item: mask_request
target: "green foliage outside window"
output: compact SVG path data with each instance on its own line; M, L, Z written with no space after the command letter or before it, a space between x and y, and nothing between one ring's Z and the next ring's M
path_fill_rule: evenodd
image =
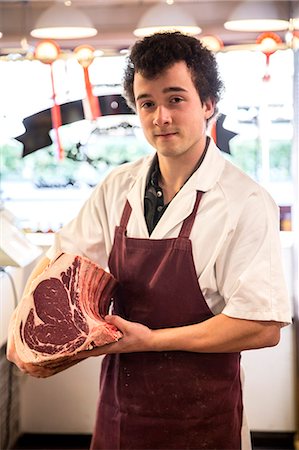
M22 143L12 139L0 144L0 174L1 180L6 179L19 179L22 173L23 167L21 156L22 154Z
M231 149L232 161L249 175L258 181L261 181L260 176L262 155L261 154L260 144L258 139L249 140L235 138L231 142L230 147ZM292 145L291 141L283 140L271 140L270 145L269 163L270 165L270 181L275 182L291 181L291 159Z
M291 155L292 149L292 143L289 141L271 141L270 146L270 177L271 181L291 181L292 172L291 174L292 159Z
M236 138L231 141L230 146L231 153L232 157L232 161L245 172L256 180L258 177L258 172L260 165L260 154L257 140L245 140Z
M0 144L0 154L1 176L1 181L29 181L39 187L58 187L71 186L78 187L82 183L93 186L112 168L124 163L134 160L150 152L149 148L145 144L134 137L98 137L96 141L85 146L80 146L70 142L64 142L64 157L60 161L57 156L56 149L54 144L34 152L22 158L22 144L16 140L12 139L8 141L4 144Z

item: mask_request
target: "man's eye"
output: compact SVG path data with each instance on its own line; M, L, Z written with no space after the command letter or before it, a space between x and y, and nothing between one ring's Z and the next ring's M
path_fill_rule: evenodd
M142 103L141 108L145 108L146 109L151 107L152 105L153 107L153 102L149 101Z
M169 101L172 103L179 103L183 101L184 100L180 97L174 97Z

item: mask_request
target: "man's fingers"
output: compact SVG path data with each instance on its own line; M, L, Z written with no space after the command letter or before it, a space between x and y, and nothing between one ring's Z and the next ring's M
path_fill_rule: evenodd
M106 316L105 317L105 321L108 323L113 325L119 329L120 331L124 332L126 328L126 326L129 322L126 320L117 315L108 315Z

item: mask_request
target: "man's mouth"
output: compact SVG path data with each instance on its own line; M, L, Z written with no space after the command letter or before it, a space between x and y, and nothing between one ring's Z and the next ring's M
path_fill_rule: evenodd
M156 132L155 137L163 137L161 138L165 137L165 138L173 136L177 134L177 132L159 132L161 133L157 133Z

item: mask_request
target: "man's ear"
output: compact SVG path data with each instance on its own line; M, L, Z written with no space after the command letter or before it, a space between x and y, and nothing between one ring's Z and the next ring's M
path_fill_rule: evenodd
M208 120L214 115L216 106L215 100L208 98L204 103L205 116L206 120Z

